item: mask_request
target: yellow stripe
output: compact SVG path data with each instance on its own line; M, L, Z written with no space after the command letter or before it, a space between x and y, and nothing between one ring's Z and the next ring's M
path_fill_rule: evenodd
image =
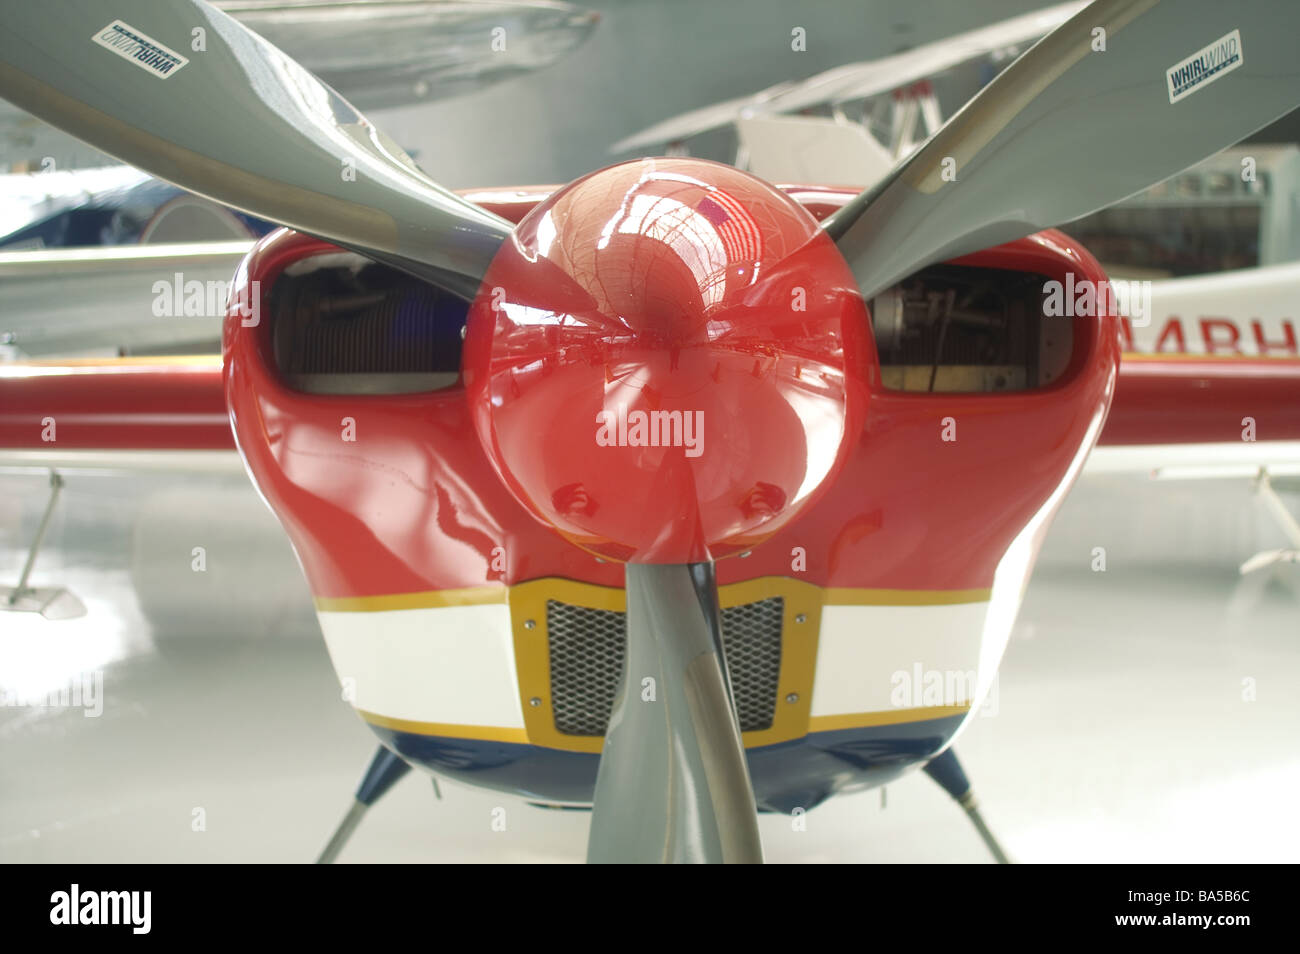
M369 612L508 603L511 587L504 586L475 587L358 597L314 597L317 611L340 612ZM990 600L991 589L928 590L843 588L824 588L822 592L824 605L869 605L892 606L944 605L985 602ZM557 581L573 587L584 587L608 591L612 596L607 605L598 602L598 607L623 611L621 588L599 587L567 581ZM719 592L731 595L729 591L761 581L746 581L721 587ZM547 578L518 586L557 582ZM592 601L588 600L569 600L581 605L591 605ZM731 605L731 601L723 599L723 605Z
M890 725L931 720L967 714L971 708L967 703L962 705L903 708L879 712L818 716L811 717L809 721L809 731L814 732Z
M368 724L397 731L420 735L538 745L537 741L530 741L526 729L425 722L393 718L358 709L358 713ZM807 731L816 732L883 726L926 721L967 714L971 709L968 705L909 708L876 712L811 717ZM590 744L583 749L593 752L602 751L603 737L574 737Z
M515 728L450 724L425 722L392 718L358 709L358 714L369 724L387 729L421 735L514 743L528 745L529 741L526 731L521 728Z
M409 593L359 597L314 597L316 610L324 612L370 612L433 608L473 605L502 604L507 602L508 588L504 586L485 586Z
M824 605L869 605L892 606L944 605L985 602L990 600L991 589L935 590L871 589L849 588L824 588L823 593Z
M1293 355L1261 354L1222 354L1166 352L1122 352L1121 363L1125 360L1150 361L1196 361L1203 360L1225 362L1239 362L1265 360L1287 362L1300 362L1300 357Z

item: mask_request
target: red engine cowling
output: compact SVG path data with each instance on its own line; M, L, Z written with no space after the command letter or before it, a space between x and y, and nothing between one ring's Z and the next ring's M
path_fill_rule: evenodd
M952 590L987 588L1008 546L1056 491L1101 425L1114 385L1119 353L1116 318L1058 319L1054 365L1021 355L1036 378L1004 385L979 366L978 339L939 342L945 360L914 375L929 338L902 347L895 321L932 301L955 301L954 314L980 285L1024 285L1031 299L1046 281L1104 281L1105 275L1086 250L1051 230L927 270L873 303L874 348L861 302L853 300L845 268L802 213L759 182L727 168L694 162L744 200L773 271L749 284L721 288L722 309L707 311L694 271L665 262L621 262L646 290L671 285L669 296L634 320L613 299L591 311L602 274L571 281L565 271L581 271L576 246L563 267L547 265L563 237L545 238L566 198L607 180L594 175L538 206L500 260L502 281L487 285L471 313L464 362L457 345L443 383L397 393L314 393L296 384L278 340L276 289L315 262L330 263L338 248L285 230L261 241L237 275L236 302L259 301L261 322L232 311L225 333L226 387L236 438L259 487L285 524L318 598L348 598L449 589L556 576L621 587L622 569L593 557L674 560L726 555L766 537L749 560L720 563L719 582L793 573L823 587ZM706 422L704 454L688 458L685 448L603 447L597 441L599 403L618 380L619 359L640 364L658 406L629 400L626 408L704 410L723 419L716 432ZM791 192L819 218L853 195L850 191L805 188ZM650 198L674 180L647 180L630 164L614 169L629 193ZM493 193L494 211L521 219L541 200L540 194ZM314 318L340 313L328 288L297 308ZM716 397L691 397L685 381L708 382L714 370L728 374ZM729 265L744 269L744 234L724 227ZM604 330L547 323L552 314L609 320ZM669 246L618 231L625 255ZM957 366L983 372L988 385L967 388ZM663 335L680 337L683 349L652 356ZM697 208L710 190L681 181ZM600 294L631 294L626 274ZM807 289L806 312L792 309L799 286ZM683 302L694 307L695 324L681 319ZM972 328L990 320L975 304ZM814 449L832 463L809 467Z

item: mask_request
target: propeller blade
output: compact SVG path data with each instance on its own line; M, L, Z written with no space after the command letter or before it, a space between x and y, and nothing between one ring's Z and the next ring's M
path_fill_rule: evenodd
M416 168L407 155L336 93L271 44L203 0L114 0L62 0L58 3L18 4L7 11L0 47L0 96L112 155L202 196L336 243L424 278L466 297L473 296L491 258L512 229L509 223L438 186Z
M1165 179L1245 137L1300 105L1300 60L1295 53L1295 38L1300 31L1300 5L1256 0L1227 4L1214 0L1097 0L1037 43L977 95L889 177L836 212L825 224L853 269L863 296L868 299L921 267L995 245L1087 215Z
M714 566L710 563L658 565L626 564L627 622L623 672L598 769L588 847L589 863L757 863L763 861L754 794L724 657Z

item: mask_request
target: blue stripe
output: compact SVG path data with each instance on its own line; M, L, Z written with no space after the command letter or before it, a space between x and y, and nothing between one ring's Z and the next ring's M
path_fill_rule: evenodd
M883 785L930 758L951 739L965 716L955 715L926 721L812 733L800 739L746 750L759 809L789 813L794 807L811 808L843 788ZM600 756L521 744L421 735L371 726L383 743L413 764L472 785L502 791L535 801L561 803L590 803Z

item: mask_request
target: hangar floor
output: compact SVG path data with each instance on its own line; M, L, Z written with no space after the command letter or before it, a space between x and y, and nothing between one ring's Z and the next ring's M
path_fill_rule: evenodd
M155 477L72 476L33 581L68 585L90 609L81 620L51 622L29 614L0 613L0 688L38 691L86 670L105 669L103 716L87 719L79 708L0 707L0 861L300 861L313 859L346 806L375 742L342 701L290 550L242 475L185 480ZM1058 519L1029 592L1002 669L995 714L974 719L958 746L991 824L1016 861L1294 861L1300 854L1294 799L1300 776L1294 732L1300 721L1300 592L1294 578L1243 586L1230 565L1255 539L1224 544L1214 511L1238 513L1251 506L1248 494L1209 483L1163 491L1087 476ZM372 811L343 855L343 861L581 861L588 816L534 809L512 799L443 781L440 802L426 779L412 774ZM760 820L769 861L984 862L988 856L958 809L925 777L916 772L887 789L840 797L808 814L805 832L778 816ZM45 499L41 475L0 474L0 572L15 576ZM1098 540L1110 546L1111 567L1092 573L1086 555ZM1150 552L1152 535L1174 539L1182 561ZM210 573L191 573L194 541L206 544ZM491 830L496 807L506 808L506 831Z

